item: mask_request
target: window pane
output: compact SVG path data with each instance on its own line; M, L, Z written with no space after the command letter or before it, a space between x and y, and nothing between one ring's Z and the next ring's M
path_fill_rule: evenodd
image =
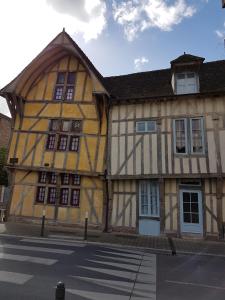
M70 201L71 206L77 207L79 206L80 194L80 190L78 189L73 189L71 192L71 203Z
M136 131L139 132L145 132L145 122L137 122L136 125Z
M183 73L179 73L176 75L177 79L184 79L185 78L185 74Z
M192 213L191 217L192 215L192 223L199 223L199 215L195 213Z
M61 100L63 95L63 87L57 87L56 86L55 91L54 99L59 100Z
M47 181L47 173L45 172L40 172L39 175L39 182L42 183L46 183Z
M187 203L183 202L183 212L190 212L191 210L190 203Z
M57 78L57 82L55 83L60 84L64 84L65 80L65 72L59 72Z
M151 131L149 132L153 131L156 131L156 121L147 121L147 131Z
M80 185L80 175L74 174L73 177L73 185Z
M176 153L186 153L186 135L185 124L185 120L175 120L175 129L176 147Z
M63 205L68 205L69 195L69 189L65 188L63 189L61 189L60 198L60 204Z
M68 75L67 80L67 84L74 84L75 82L75 72L69 72Z
M54 150L55 148L56 136L54 135L48 135L47 143L46 148L48 150Z
M37 190L37 195L36 202L40 203L44 203L45 195L45 187L38 187Z
M198 203L191 203L191 212L196 213L198 213Z
M198 203L198 194L196 193L191 193L191 202L194 203Z
M49 174L49 183L52 184L56 184L57 180L57 174L54 172L50 173Z
M65 174L61 174L61 184L66 185L70 184L69 183L70 175L66 173Z
M202 128L201 119L191 119L192 137L192 152L195 153L202 153L203 151L203 135Z
M70 139L70 149L68 150L72 151L76 151L77 152L79 148L79 137L73 136L71 136Z
M66 131L64 132L70 131L70 121L62 121L62 131Z
M72 123L72 131L77 132L81 132L82 121L80 120L73 120Z
M187 78L194 78L195 77L195 73L187 73Z
M59 121L57 120L50 120L50 131L58 131L59 129Z
M49 188L48 197L48 203L51 204L55 204L56 202L56 188Z
M73 100L74 91L74 87L67 87L66 90L66 95L65 100Z
M184 222L187 223L191 223L191 214L189 213L185 213L183 214L184 218Z
M65 151L67 148L67 143L68 137L66 136L59 136L58 150L60 150Z

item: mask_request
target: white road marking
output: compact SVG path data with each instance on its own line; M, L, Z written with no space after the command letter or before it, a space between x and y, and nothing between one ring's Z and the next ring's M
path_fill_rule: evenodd
M120 256L124 257L136 259L139 259L137 260L141 259L141 255L129 254L116 252L106 251L100 250L96 250L99 252L108 254L117 256L122 257Z
M73 253L74 253L74 251L58 249L50 248L37 247L31 246L25 246L13 244L2 244L1 246L0 244L0 248L12 249L19 250L25 250L29 251L44 252L51 253L62 254L69 255Z
M176 281L169 280L165 280L166 282L174 284L184 285L193 286L206 288L215 289L221 290L225 290L225 287L215 286L203 284L194 283L190 282Z
M71 294L83 297L87 299L94 300L129 300L130 298L130 296L125 296L116 294L98 293L91 291L72 289L66 289L66 292L71 293ZM145 300L142 298L137 298L137 300Z
M96 255L95 256L95 257L103 259L120 261L124 263L135 264L133 265L138 265L140 264L139 260L135 259L127 258L123 258L112 256Z
M55 264L58 260L54 259L50 259L38 257L27 256L21 255L17 255L4 253L0 253L0 259L12 260L17 261L23 262L27 262L46 265L51 265Z
M99 261L95 260L87 259L87 261L99 264L103 264L107 266L107 265L113 267L121 268L122 269L126 269L132 271L137 271L138 269L138 265L131 265L119 263L111 262L103 261Z
M25 284L27 281L33 278L33 276L31 275L20 273L10 272L4 271L0 271L0 282L5 282L12 283L16 284L21 285Z
M134 280L136 275L136 274L132 272L122 271L113 270L109 269L99 268L90 267L82 266L78 266L81 268L92 271L100 273L109 275L123 278L127 280Z
M126 292L127 293L131 293L133 288L134 284L133 282L121 281L110 280L98 279L88 277L72 276L74 278L89 282L91 282L95 284L113 289L120 291ZM154 294L155 290L150 285L150 289L149 286L149 284L142 284L139 288L138 290L137 288L134 290L136 291L131 294L138 296L147 296L152 293Z
M58 241L56 240L33 239L32 238L30 239L25 238L25 239L20 240L21 242L34 243L44 244L53 245L67 246L72 247L84 247L87 245L83 244L80 244L76 242L70 242L63 240Z

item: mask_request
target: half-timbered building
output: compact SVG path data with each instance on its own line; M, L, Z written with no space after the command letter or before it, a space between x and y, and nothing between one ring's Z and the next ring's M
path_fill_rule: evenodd
M109 186L110 198L109 206L110 226L115 230L125 230L147 235L173 234L177 236L191 235L223 237L224 233L225 211L225 67L225 61L217 61L204 63L204 58L185 54L170 62L172 67L167 69L106 78L107 85L111 95L111 105L109 117L109 147L110 151L108 159Z
M106 115L107 111L106 92L103 82L103 78L83 52L64 30L13 80L1 90L0 95L6 98L13 120L13 128L7 165L11 175L11 182L12 188L11 193L10 218L32 220L39 220L43 213L49 222L72 224L82 224L87 214L91 225L102 226L103 222L105 191L104 185L105 163L105 154L107 123Z

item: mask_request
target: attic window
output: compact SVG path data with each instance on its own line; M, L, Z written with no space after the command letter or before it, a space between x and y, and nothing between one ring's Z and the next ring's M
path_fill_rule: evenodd
M57 76L57 79L55 87L54 96L54 100L72 101L74 97L74 93L75 77L75 72L59 72Z
M196 73L192 72L188 72L184 73L178 73L175 75L176 83L176 94L187 94L198 93L199 91L199 85L198 76Z

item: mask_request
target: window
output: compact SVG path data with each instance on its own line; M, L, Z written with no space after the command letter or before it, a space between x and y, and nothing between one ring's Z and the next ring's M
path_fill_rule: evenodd
M139 206L140 212L140 216L144 216L159 217L159 190L158 183L155 181L140 181L140 191L139 189L140 197L140 208Z
M47 150L53 150L55 149L56 139L56 135L49 134L51 135L48 135L46 147Z
M192 72L188 72L186 73L177 73L176 76L176 94L187 94L196 93L199 91L198 84L198 77L196 73Z
M71 121L65 120L63 120L62 123L62 131L68 132L69 130L70 132L70 127Z
M73 185L80 185L80 175L74 174L73 177Z
M56 202L56 188L54 187L50 187L48 191L48 204L55 204Z
M72 126L71 131L76 132L81 132L82 122L81 120L73 120L72 122Z
M190 121L191 142L191 153L203 153L203 119L199 118L192 118Z
M74 151L77 152L79 148L79 137L75 136L71 136L70 139L70 144L69 149L70 151Z
M39 175L39 183L46 183L47 181L47 173L45 172L40 172Z
M68 148L67 147L68 136L60 135L59 137L58 146L58 150L64 151Z
M203 118L192 118L188 119L178 119L174 120L174 150L176 154L204 154L204 135Z
M45 198L47 195L47 204L55 205L58 195L59 197L59 204L64 206L68 206L79 207L80 195L80 189L81 179L80 175L76 174L60 173L61 183L61 187L56 186L57 184L57 173L53 172L39 172L38 182L43 184L37 187L36 202L39 203L45 203ZM58 188L60 188L59 195L58 192Z
M75 72L67 72L69 73L63 72L59 72L57 78L54 95L54 100L61 100L72 101L74 96L75 75Z
M57 174L53 172L51 173L49 173L49 183L52 184L56 184L57 182Z
M45 197L45 187L38 187L37 189L37 193L36 202L40 203L44 203Z
M79 205L80 194L80 190L78 189L72 189L71 194L71 198L70 205L76 207L80 206Z
M50 120L50 128L49 126L50 131L58 131L59 129L59 120L55 119L51 119L53 120Z
M175 146L175 153L183 153L183 154L187 153L187 132L186 119L179 119L174 121L175 123L175 141L176 139Z
M68 185L69 183L70 175L66 173L62 174L61 175L61 181L62 185Z
M61 188L60 203L62 205L68 205L69 195L69 189L67 188L63 188L62 190Z
M147 121L140 121L136 122L136 132L141 132L139 133L146 132L155 132L156 130L156 121L154 120L149 120Z

